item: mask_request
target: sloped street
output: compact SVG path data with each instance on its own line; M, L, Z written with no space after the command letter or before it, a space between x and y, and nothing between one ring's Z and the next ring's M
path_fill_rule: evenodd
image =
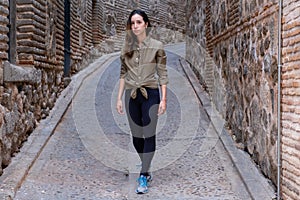
M149 189L149 193L141 196L134 193L139 169L139 162L138 157L133 148L127 120L125 115L118 115L115 110L115 103L118 86L119 70L120 65L118 52L99 59L75 76L65 94L64 102L58 101L63 107L56 106L46 123L41 122L40 126L28 141L32 148L25 144L22 150L14 159L12 165L7 168L0 180L1 184L1 195L5 198L10 198L20 200L51 200L80 199L103 200L147 199L160 200L176 199L181 200L209 200L214 199L224 200L271 199L274 193L267 180L261 175L248 157L234 146L229 135L224 128L224 122L217 114L211 105L208 97L194 78L190 76L191 72L184 60L184 44L167 46L168 68L170 83L168 87L168 104L167 113L159 118L159 125L157 129L157 150L151 168L153 172L154 178ZM62 117L55 117L55 113L61 113Z

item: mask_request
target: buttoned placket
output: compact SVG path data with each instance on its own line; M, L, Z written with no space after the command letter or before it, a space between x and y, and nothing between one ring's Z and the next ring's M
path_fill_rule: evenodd
M138 80L136 81L136 85L139 87L141 80L141 75L140 60L140 47L137 47L137 55L136 59L137 67L137 73L138 71L137 75L138 77L137 76Z

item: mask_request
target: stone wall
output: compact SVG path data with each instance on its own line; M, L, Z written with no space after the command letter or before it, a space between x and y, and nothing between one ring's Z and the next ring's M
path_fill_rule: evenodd
M72 62L71 64L73 72L77 72L88 65L90 58L89 52L93 49L93 34L92 30L93 26L92 17L92 10L93 6L97 7L97 1L87 0L78 0L76 1L71 1L71 58Z
M93 46L96 46L100 44L104 37L104 32L103 28L104 23L103 14L104 2L102 1L93 0L92 7L92 30L93 36L92 43L93 41Z
M291 199L295 200L300 198L300 193L300 121L300 49L300 1L294 0L283 0L283 16L282 21L283 25L282 40L282 57L282 112L282 185L282 193L283 199Z
M172 0L167 1L157 0L130 0L126 1L120 0L112 0L108 1L103 1L103 14L100 19L104 22L102 26L101 33L103 40L99 46L98 50L105 53L109 52L118 51L122 47L125 36L125 28L128 17L130 13L133 9L140 9L145 10L151 22L153 27L152 36L160 40L165 43L169 43L181 41L184 41L185 23L186 19L185 10L185 2L187 1L182 0L178 1Z
M8 48L7 41L8 43L8 38L7 33L8 35L8 30L7 26L8 22L7 16L9 11L8 10L8 1L1 1L0 4L0 22L1 20L0 27L0 59L1 61L7 59L8 55ZM6 150L5 145L6 141L0 140L0 163L3 165L2 163L7 164L5 156L6 154L4 151ZM1 138L3 138L3 127L5 122L4 119L4 114L6 114L5 109L6 109L4 106L0 105L0 125L1 129L0 130ZM3 83L3 75L4 63L0 61L0 78L1 86ZM1 96L0 97L2 99L4 87L0 87L1 91L3 92L0 91ZM2 167L0 167L0 175L2 172Z
M44 0L17 0L7 1L0 1L0 83L0 161L1 165L0 170L9 164L12 156L20 147L37 125L40 120L48 116L49 112L53 107L57 98L65 86L63 81L64 73L64 1ZM90 52L92 47L92 0L87 1L71 1L71 72L72 74L88 64Z
M277 57L277 40L278 6L277 1L258 0L238 0L228 1L224 0L218 1L214 0L198 1L188 1L187 10L188 19L187 30L187 58L192 65L194 70L198 75L200 81L211 95L212 102L227 122L226 127L229 131L239 147L248 152L256 163L259 165L263 173L275 183L277 175L277 159L276 155L277 133Z
M1 1L1 24L3 36L1 42L3 53L0 61L1 69L1 75L0 98L0 124L1 144L0 155L1 169L9 164L14 153L17 152L21 145L36 126L39 120L47 116L61 90L62 75L61 71L63 58L63 50L56 41L56 32L57 30L55 18L54 6L43 1L11 1L10 4L15 4L14 14L10 13L8 1ZM15 25L14 33L14 37L10 34L10 38L7 37L9 29L8 28L9 21L8 16L12 17L13 14L16 19L10 23ZM14 52L8 49L14 49ZM8 51L12 54L8 55Z
M8 57L8 44L7 46L8 38L8 34L9 30L7 26L8 22L8 20L7 18L9 10L8 9L8 1L1 1L0 4L0 60L6 60ZM4 84L3 83L3 62L0 62L0 85ZM1 126L1 121L0 124ZM1 152L1 148L0 150ZM0 161L1 163L1 159Z
M46 118L55 104L56 100L66 85L66 78L69 74L64 74L65 66L65 8L65 0L1 0L0 5L0 165L0 175L3 168L9 164L12 156L16 153L30 134L36 127L41 119ZM166 42L181 40L184 29L185 14L182 5L183 1L163 1L159 0L145 1L132 0L128 1L116 0L75 0L70 2L70 57L70 76L88 65L98 55L99 51L106 53L119 50L123 43L124 30L127 18L131 10L135 8L145 9L156 28L164 27L174 31L170 37L166 31L156 32Z

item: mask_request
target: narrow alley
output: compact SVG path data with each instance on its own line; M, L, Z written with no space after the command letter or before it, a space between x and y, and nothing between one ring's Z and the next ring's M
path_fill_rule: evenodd
M76 75L66 91L60 98L52 113L46 120L42 121L37 129L30 137L17 156L13 159L12 163L5 171L2 177L1 195L2 199L31 200L64 200L69 199L114 200L137 199L165 200L172 199L181 200L222 199L235 200L258 199L270 199L274 198L274 192L267 180L258 171L250 158L235 147L224 127L224 122L220 120L210 104L208 97L197 82L193 81L192 76L186 77L188 68L184 68L185 44L167 45L167 64L170 81L168 88L168 106L167 113L159 118L157 145L157 150L151 167L154 178L149 189L149 193L141 196L134 193L139 167L139 161L131 143L129 129L126 117L117 114L115 110L115 104L119 70L120 65L118 53L107 55L98 59L88 67Z
M0 199L37 200L93 199L97 200L122 199L183 199L209 199L299 200L300 192L300 67L300 1L234 0L175 0L60 0L2 0L0 4L0 187ZM143 132L129 127L126 113L121 116L122 104L118 88L124 82L126 88L139 89L146 99L149 91L155 92L155 103L159 102L159 112L167 112L158 117L157 135L144 140L135 136ZM139 124L149 124L149 132L153 133L157 120L152 115L140 117L144 110L138 105L132 113L139 120ZM143 43L147 46L147 34L158 52L144 52ZM151 187L147 188L149 165L154 177ZM145 156L136 152L153 152L156 147L154 158L152 153ZM141 94L132 89L132 98ZM162 90L153 90L159 82ZM125 64L120 66L121 54ZM137 196L134 192L147 194ZM167 64L164 56L167 52ZM142 112L134 112L141 108Z

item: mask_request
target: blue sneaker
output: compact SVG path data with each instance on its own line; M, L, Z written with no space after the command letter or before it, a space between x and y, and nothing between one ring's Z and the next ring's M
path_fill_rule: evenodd
M148 188L147 185L148 187L147 181L147 177L142 175L137 179L138 185L138 186L136 190L136 193L139 194L144 194L148 192Z

